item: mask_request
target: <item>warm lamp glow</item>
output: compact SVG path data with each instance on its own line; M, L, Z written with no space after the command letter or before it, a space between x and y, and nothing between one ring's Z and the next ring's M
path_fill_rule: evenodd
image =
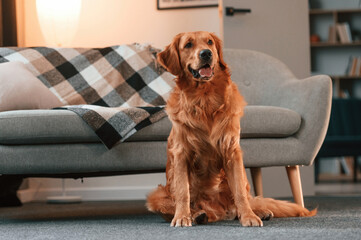
M78 24L81 7L81 0L36 0L36 6L40 25L43 35L48 46L65 47L70 47L73 39L77 31Z

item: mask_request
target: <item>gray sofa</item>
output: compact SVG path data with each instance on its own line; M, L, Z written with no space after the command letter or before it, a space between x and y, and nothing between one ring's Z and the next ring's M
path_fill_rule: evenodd
M242 135L241 145L244 151L244 160L246 167L257 169L261 167L311 165L324 139L329 121L331 98L331 81L328 76L320 75L301 80L295 78L286 66L278 60L264 54L247 50L235 50L225 49L224 54L226 62L230 65L232 72L232 78L237 84L248 103L243 120L241 121ZM165 170L166 162L166 150L167 140L171 127L170 121L166 118L139 131L125 142L118 145L109 150L101 143L91 128L74 113L66 110L22 110L14 111L0 112L0 172L3 176L16 175L24 177L39 176L62 177L81 177L138 173L161 172Z

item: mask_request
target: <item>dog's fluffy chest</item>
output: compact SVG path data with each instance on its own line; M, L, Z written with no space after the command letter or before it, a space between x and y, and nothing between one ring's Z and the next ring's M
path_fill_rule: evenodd
M209 94L197 95L196 97L187 95L183 92L179 91L175 91L170 98L167 111L175 129L182 128L182 132L186 134L187 141L189 142L193 151L201 155L210 154L214 154L211 152L218 152L218 143L223 134L225 134L224 124L219 124L222 122L227 122L229 116L223 112L228 108L227 103L223 97L215 94Z
M214 154L219 154L224 141L228 139L226 136L229 131L238 131L240 120L243 113L243 105L233 103L243 101L243 99L237 90L237 88L234 84L230 83L218 88L213 86L210 90L206 89L202 92L191 89L189 91L176 87L168 100L167 107L167 112L173 124L173 131L175 135L185 140L193 151L201 155ZM234 123L237 129L229 128L230 124L232 127Z
M177 112L169 113L172 120L196 131L205 131L209 133L211 132L216 118L217 112L221 111L225 106L224 98L221 96L206 92L201 95L200 94L191 96L187 95L183 92L178 95L178 99L177 102L183 104L177 104ZM174 106L171 107L174 109Z

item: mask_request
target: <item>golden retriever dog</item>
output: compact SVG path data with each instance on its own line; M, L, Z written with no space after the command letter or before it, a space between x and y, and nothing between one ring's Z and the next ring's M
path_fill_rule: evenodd
M236 85L231 81L229 68L223 59L221 42L219 38L212 33L204 32L191 32L176 35L171 43L157 57L159 63L175 76L176 85L168 100L166 109L172 124L172 128L167 145L166 186L159 185L157 189L150 193L147 198L147 208L151 211L159 214L167 220L171 222L171 226L189 226L222 220L233 220L238 218L242 226L263 226L262 220L267 220L273 217L314 216L317 210L310 211L294 203L267 198L253 197L250 193L250 188L243 163L242 152L240 145L240 120L243 114L246 103L243 97L239 92Z

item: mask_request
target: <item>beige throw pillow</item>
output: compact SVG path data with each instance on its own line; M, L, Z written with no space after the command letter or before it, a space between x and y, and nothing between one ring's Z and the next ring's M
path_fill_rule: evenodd
M57 97L38 79L27 69L24 63L20 62L8 62L0 64L0 111L31 109L49 109L63 105Z

